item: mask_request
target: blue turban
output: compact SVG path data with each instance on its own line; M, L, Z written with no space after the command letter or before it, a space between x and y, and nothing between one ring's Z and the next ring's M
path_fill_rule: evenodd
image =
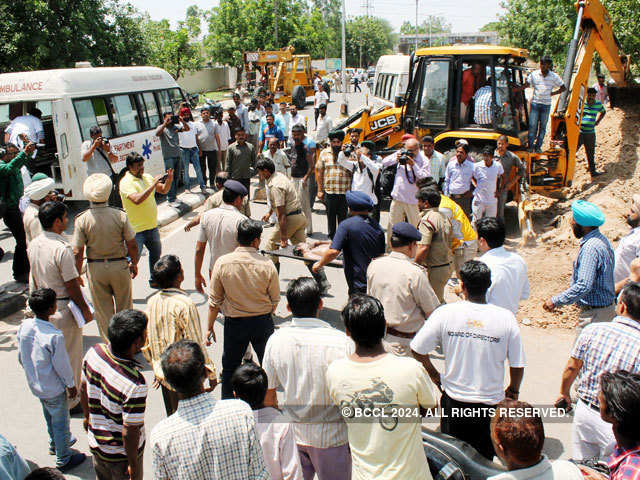
M572 207L571 205L574 220L577 224L586 227L600 227L605 221L605 216L598 206L590 202L582 200L577 200L572 203Z
M346 201L348 206L351 210L356 212L363 211L368 211L373 209L374 205L372 200L369 195L359 191L348 191L346 194Z

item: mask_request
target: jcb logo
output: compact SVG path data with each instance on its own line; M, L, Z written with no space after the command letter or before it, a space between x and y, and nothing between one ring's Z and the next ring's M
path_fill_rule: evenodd
M391 115L386 117L376 120L370 123L370 130L374 131L380 129L388 127L393 125L397 123L397 118L393 115Z

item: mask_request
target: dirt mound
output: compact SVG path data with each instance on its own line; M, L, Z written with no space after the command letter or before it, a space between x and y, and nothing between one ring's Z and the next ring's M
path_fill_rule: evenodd
M521 321L542 327L574 328L579 311L575 306L564 307L553 313L547 313L541 307L545 300L567 288L571 283L572 265L579 247L579 241L573 236L569 223L571 202L577 199L589 200L602 208L606 216L606 221L601 230L614 246L629 230L624 218L628 211L632 194L640 192L640 106L623 109L608 110L606 116L596 129L597 135L596 161L597 169L604 172L595 183L591 181L583 148L578 153L573 183L564 199L554 199L537 196L533 199L535 208L533 217L538 239L537 246L530 248L519 248L519 252L527 262L531 287L531 297L521 304L518 316Z

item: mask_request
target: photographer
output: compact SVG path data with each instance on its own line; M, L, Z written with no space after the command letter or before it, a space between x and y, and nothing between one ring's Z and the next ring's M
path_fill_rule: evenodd
M156 129L155 134L160 140L164 163L166 170L172 169L176 172L178 177L181 170L181 150L179 144L179 140L178 133L183 130L178 116L174 115L170 112L166 112L163 117L163 121ZM177 182L172 182L167 198L170 203L176 201Z
M405 220L416 227L420 220L419 211L415 195L418 191L417 180L429 176L429 165L420 151L420 144L415 137L406 140L404 148L385 158L382 164L383 168L397 163L397 169L393 188L391 194L392 200L389 212L389 225L387 231L387 242L390 246L392 225Z
M352 143L343 146L343 148L338 157L338 164L352 172L352 179L351 190L361 192L372 198L373 208L378 204L378 200L375 190L376 181L380 171L380 165L370 158L370 151L366 148L357 147ZM379 209L378 216L377 220L379 220Z
M111 165L118 161L118 156L112 153L110 143L108 138L103 137L101 128L96 125L91 127L89 132L91 139L84 141L81 147L81 160L87 164L87 176L97 173L103 173L110 176L115 173Z

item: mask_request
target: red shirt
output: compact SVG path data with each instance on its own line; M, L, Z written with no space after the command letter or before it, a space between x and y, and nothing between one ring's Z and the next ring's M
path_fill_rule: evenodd
M609 459L608 466L610 470L610 480L640 480L640 446L633 449L625 450L618 446L617 446Z
M476 92L485 82L484 74L474 75L471 67L463 72L462 81L461 103L468 104Z

